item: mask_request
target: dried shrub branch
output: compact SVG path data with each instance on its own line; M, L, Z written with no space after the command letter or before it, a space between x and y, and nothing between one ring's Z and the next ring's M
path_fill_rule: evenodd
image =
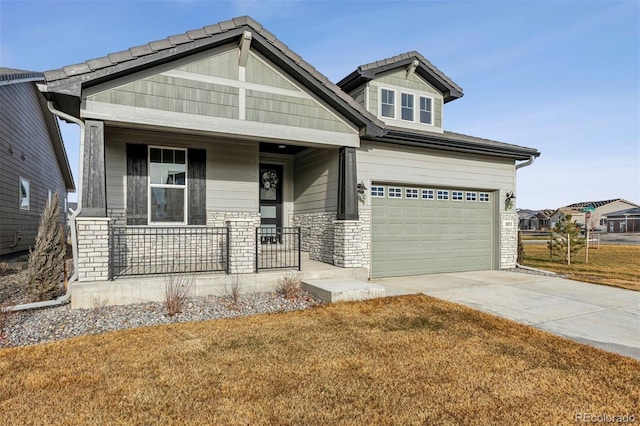
M284 297L288 299L294 299L300 296L301 288L301 281L299 275L292 273L285 273L282 278L278 279L276 287L276 292Z
M164 304L169 316L173 316L183 311L183 309L190 292L193 282L192 277L184 274L180 274L170 273L165 280L165 300Z

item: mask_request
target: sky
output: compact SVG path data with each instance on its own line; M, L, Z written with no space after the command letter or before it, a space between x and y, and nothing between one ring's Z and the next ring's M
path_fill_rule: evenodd
M445 130L538 149L542 153L533 165L517 170L517 208L555 208L577 202L622 198L640 204L640 1L560 1L481 1L353 1L251 0L217 1L176 0L172 1L21 1L0 0L0 66L37 71L44 71L75 64L239 16L249 15L335 83L361 65L416 49L464 90L464 97L444 105ZM79 134L77 125L62 124L61 128L74 176L77 183Z

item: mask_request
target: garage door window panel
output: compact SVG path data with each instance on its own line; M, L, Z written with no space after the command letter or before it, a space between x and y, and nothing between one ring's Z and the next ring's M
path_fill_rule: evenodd
M449 198L449 191L445 190L438 190L437 193L437 199L440 200L448 200Z

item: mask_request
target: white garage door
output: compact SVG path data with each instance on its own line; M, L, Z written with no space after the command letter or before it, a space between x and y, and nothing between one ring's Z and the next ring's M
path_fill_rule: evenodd
M372 189L372 277L384 277L492 269L493 237L493 193L484 191L406 186L378 185L373 184Z

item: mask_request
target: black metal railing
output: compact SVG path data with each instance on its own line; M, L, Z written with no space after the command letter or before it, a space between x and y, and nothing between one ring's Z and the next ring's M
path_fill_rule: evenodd
M111 278L122 276L177 273L216 272L229 272L229 229L224 227L187 226L181 227L150 227L112 227L110 232Z
M257 273L259 270L274 269L301 269L301 236L300 227L256 227L255 252L255 269Z

